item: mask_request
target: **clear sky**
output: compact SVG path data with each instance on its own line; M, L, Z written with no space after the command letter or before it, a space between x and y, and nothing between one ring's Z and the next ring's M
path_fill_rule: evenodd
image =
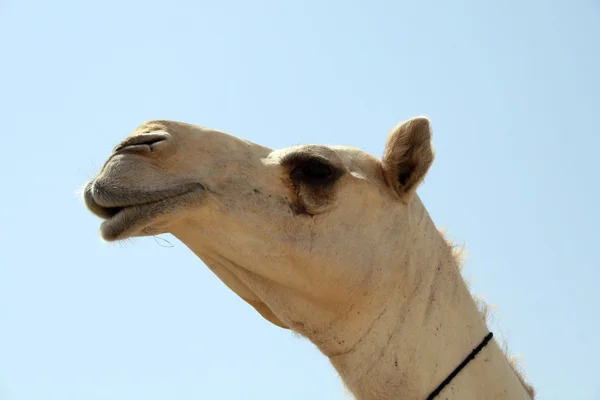
M420 114L432 118L437 158L420 194L435 221L469 249L466 273L475 291L497 307L495 334L507 337L511 350L524 356L523 366L542 399L600 399L600 264L598 260L600 108L600 4L597 0L502 2L460 1L219 1L5 1L0 2L0 113L2 117L0 157L0 400L347 399L335 371L310 343L270 324L228 289L180 242L166 234L173 247L149 237L114 246L102 242L97 232L99 224L74 193L98 169L116 143L147 119L174 119L214 127L274 148L303 143L350 144L380 156L389 129L397 122Z

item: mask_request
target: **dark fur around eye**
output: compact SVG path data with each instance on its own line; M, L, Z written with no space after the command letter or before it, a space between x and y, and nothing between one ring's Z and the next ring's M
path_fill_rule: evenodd
M309 162L302 165L297 168L297 173L300 172L304 177L316 180L323 180L329 178L333 173L333 168L326 164L319 162Z
M304 152L298 152L287 155L282 161L282 164L288 168L290 178L297 184L300 183L312 186L325 186L335 182L339 178L341 174L340 170L331 164L328 159L319 155L312 154Z
M292 170L290 175L293 180L315 185L332 183L338 177L338 172L336 168L331 165L326 161L316 158L310 158L299 161Z

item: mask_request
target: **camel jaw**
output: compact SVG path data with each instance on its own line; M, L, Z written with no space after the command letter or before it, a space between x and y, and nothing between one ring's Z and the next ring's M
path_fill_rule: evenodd
M169 214L190 204L200 202L206 190L202 184L198 183L185 184L168 189L143 191L112 188L108 189L96 181L91 181L84 187L83 198L86 206L96 216L104 220L100 226L100 234L103 239L110 242L122 240L136 236L146 236L164 233L156 224L157 220L162 216Z

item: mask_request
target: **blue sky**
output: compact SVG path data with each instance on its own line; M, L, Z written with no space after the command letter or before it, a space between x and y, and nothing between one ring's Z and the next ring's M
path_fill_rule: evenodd
M424 114L432 119L437 158L420 194L435 221L469 250L466 274L477 292L498 308L493 330L507 338L511 350L524 356L524 368L543 399L600 399L599 289L598 229L600 225L598 175L600 88L600 5L599 1L407 2L148 1L58 2L4 0L0 5L0 107L2 119L0 222L0 400L309 399L347 399L336 372L311 344L267 323L223 285L186 247L167 234L174 248L149 238L113 245L104 244L96 233L100 222L87 211L73 192L97 171L113 146L147 119L173 119L215 127L274 148L302 143L351 144L380 156L388 130L398 121Z

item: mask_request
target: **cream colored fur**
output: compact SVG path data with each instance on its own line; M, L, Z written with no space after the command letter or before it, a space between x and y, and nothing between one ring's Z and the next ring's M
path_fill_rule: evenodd
M171 121L153 121L140 125L111 155L98 175L85 186L84 196L88 209L104 219L100 234L109 241L170 232L188 246L232 290L272 324L293 330L311 340L329 359L357 400L424 399L488 333L488 328L461 275L453 248L436 228L415 191L433 162L430 123L426 118L416 118L398 125L389 135L382 160L357 149L339 146L302 146L273 150L209 128ZM512 366L495 339L441 392L440 399L532 399L534 393Z

